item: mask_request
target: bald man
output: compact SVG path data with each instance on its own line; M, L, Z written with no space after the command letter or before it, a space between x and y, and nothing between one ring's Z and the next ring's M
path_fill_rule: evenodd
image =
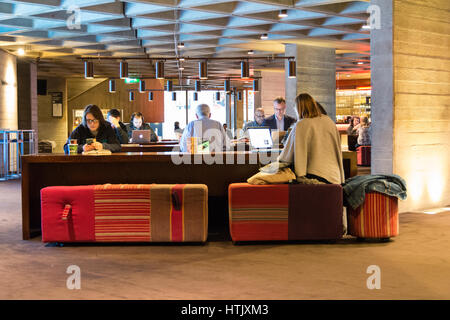
M244 125L243 129L244 133L246 132L249 127L259 127L263 124L265 116L263 108L256 108L254 114L254 121L249 122Z
M229 140L221 123L215 120L210 119L211 115L210 108L207 104L199 104L196 109L196 116L197 120L191 121L185 128L180 141L180 150L183 152L189 152L188 147L188 140L192 137L197 137L203 140L209 140L210 143L209 148L210 151L221 152L229 146Z

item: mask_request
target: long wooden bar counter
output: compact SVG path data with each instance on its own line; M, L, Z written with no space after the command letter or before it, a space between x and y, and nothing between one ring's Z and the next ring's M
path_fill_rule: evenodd
M208 185L208 196L213 197L227 197L229 183L245 182L249 177L258 172L260 167L276 159L278 153L273 153L271 158L266 154L262 154L243 151L241 152L227 152L215 154L208 158L201 154L185 154L174 152L161 152L117 153L110 155L78 155L48 154L28 155L22 156L22 223L23 239L29 239L40 234L41 227L40 190L48 186L64 186L102 184L108 183L115 184L148 184L152 183L171 184L202 183ZM350 156L354 161L344 161L345 170L349 177L357 173L350 166L356 167L356 157ZM343 152L344 160L350 155Z

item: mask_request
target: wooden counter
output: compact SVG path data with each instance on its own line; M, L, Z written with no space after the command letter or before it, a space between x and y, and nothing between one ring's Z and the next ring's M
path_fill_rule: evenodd
M169 144L155 143L153 144L122 144L121 147L121 152L164 152L179 151L179 147L178 144Z

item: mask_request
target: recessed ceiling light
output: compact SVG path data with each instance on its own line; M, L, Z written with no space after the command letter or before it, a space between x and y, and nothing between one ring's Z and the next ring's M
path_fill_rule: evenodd
M262 34L260 38L261 40L265 40L268 39L268 34Z
M181 71L184 70L184 67L181 66L177 69Z
M357 64L360 65L364 64L364 62L360 61L358 61Z
M180 57L179 60L180 61L185 61L185 58Z
M279 14L278 15L279 18L283 18L288 16L287 11L288 10L280 10Z
M17 54L21 56L25 55L25 50L23 48L19 48L17 52Z
M369 25L364 25L363 24L362 29L371 29L371 26Z
M184 42L183 44L182 42L178 44L177 47L180 48L184 48Z
M247 53L250 55L253 55L254 53L254 51L253 50L249 50Z

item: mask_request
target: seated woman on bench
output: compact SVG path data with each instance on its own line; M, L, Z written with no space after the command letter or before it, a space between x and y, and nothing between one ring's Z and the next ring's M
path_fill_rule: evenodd
M297 178L302 177L309 179L315 179L321 182L331 184L340 184L345 182L342 158L340 136L338 130L333 120L322 112L316 101L308 93L302 93L296 97L296 105L300 121L295 124L287 140L284 148L278 159L279 162L290 163L294 165L294 171Z

